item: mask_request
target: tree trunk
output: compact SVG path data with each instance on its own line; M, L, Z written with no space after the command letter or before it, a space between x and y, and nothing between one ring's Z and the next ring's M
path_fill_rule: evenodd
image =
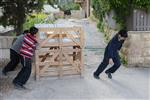
M26 18L25 13L25 8L23 6L22 2L21 1L17 2L18 4L17 9L21 10L17 12L17 16L16 29L15 27L16 34L17 36L21 34L22 34L23 30L23 25L25 21L25 16Z
M18 23L16 26L15 30L16 34L17 37L19 35L22 34L23 30L23 23Z

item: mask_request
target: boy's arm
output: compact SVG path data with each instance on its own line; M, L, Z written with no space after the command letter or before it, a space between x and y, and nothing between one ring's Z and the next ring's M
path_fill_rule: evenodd
M124 42L125 41L121 41L121 44L119 48L117 49L120 50Z
M114 50L113 44L111 42L108 46L108 52L109 58L113 58L114 56L113 52Z
M112 58L114 57L113 53L113 49L114 49L111 43L108 47L108 51L109 59L109 64L113 64L114 63Z

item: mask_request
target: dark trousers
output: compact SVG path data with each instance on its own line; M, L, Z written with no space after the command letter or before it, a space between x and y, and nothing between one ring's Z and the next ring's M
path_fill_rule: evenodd
M4 67L3 71L6 72L13 71L19 63L20 61L20 55L16 52L14 50L10 49L10 60L8 64Z
M109 58L106 56L105 55L103 60L97 69L94 73L95 75L99 76L101 72L102 73L104 71L109 63ZM105 71L105 73L114 73L121 65L120 58L117 54L113 59L114 65L110 68Z
M30 76L31 72L32 63L31 59L23 57L22 55L21 58L21 62L22 66L23 66L21 70L13 81L13 83L16 83L20 85L24 85L28 80Z

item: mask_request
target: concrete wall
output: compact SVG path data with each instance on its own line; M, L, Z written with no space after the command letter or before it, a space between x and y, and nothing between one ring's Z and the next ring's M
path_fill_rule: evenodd
M80 19L85 18L85 11L83 10L71 10L71 16L67 16L70 18L71 17L72 18L76 18ZM59 11L61 12L54 13L54 17L56 18L60 18L64 17L64 12L63 11Z
M0 58L9 58L9 49L11 46L14 39L14 37L8 36L0 36Z
M136 66L143 67L141 66L146 67L150 67L150 31L130 31L129 33L129 37L125 43L124 46L124 48L123 48L126 54L127 54L128 66Z
M10 53L9 49L11 46L14 39L14 37L8 36L0 36L0 67L3 66L8 62L10 57Z
M85 11L83 10L71 10L71 17L74 18L79 18L80 19L85 18Z

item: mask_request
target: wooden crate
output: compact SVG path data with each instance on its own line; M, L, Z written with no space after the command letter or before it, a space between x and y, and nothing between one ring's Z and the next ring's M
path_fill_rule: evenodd
M38 37L39 46L35 53L35 57L36 73L36 79L39 79L40 76L57 76L61 77L65 75L71 75L75 74L82 75L84 69L83 62L83 52L82 54L84 38L83 37L83 31L81 27L59 27L55 28L47 27L45 28L39 28L39 33L37 37ZM39 36L43 33L43 37Z

